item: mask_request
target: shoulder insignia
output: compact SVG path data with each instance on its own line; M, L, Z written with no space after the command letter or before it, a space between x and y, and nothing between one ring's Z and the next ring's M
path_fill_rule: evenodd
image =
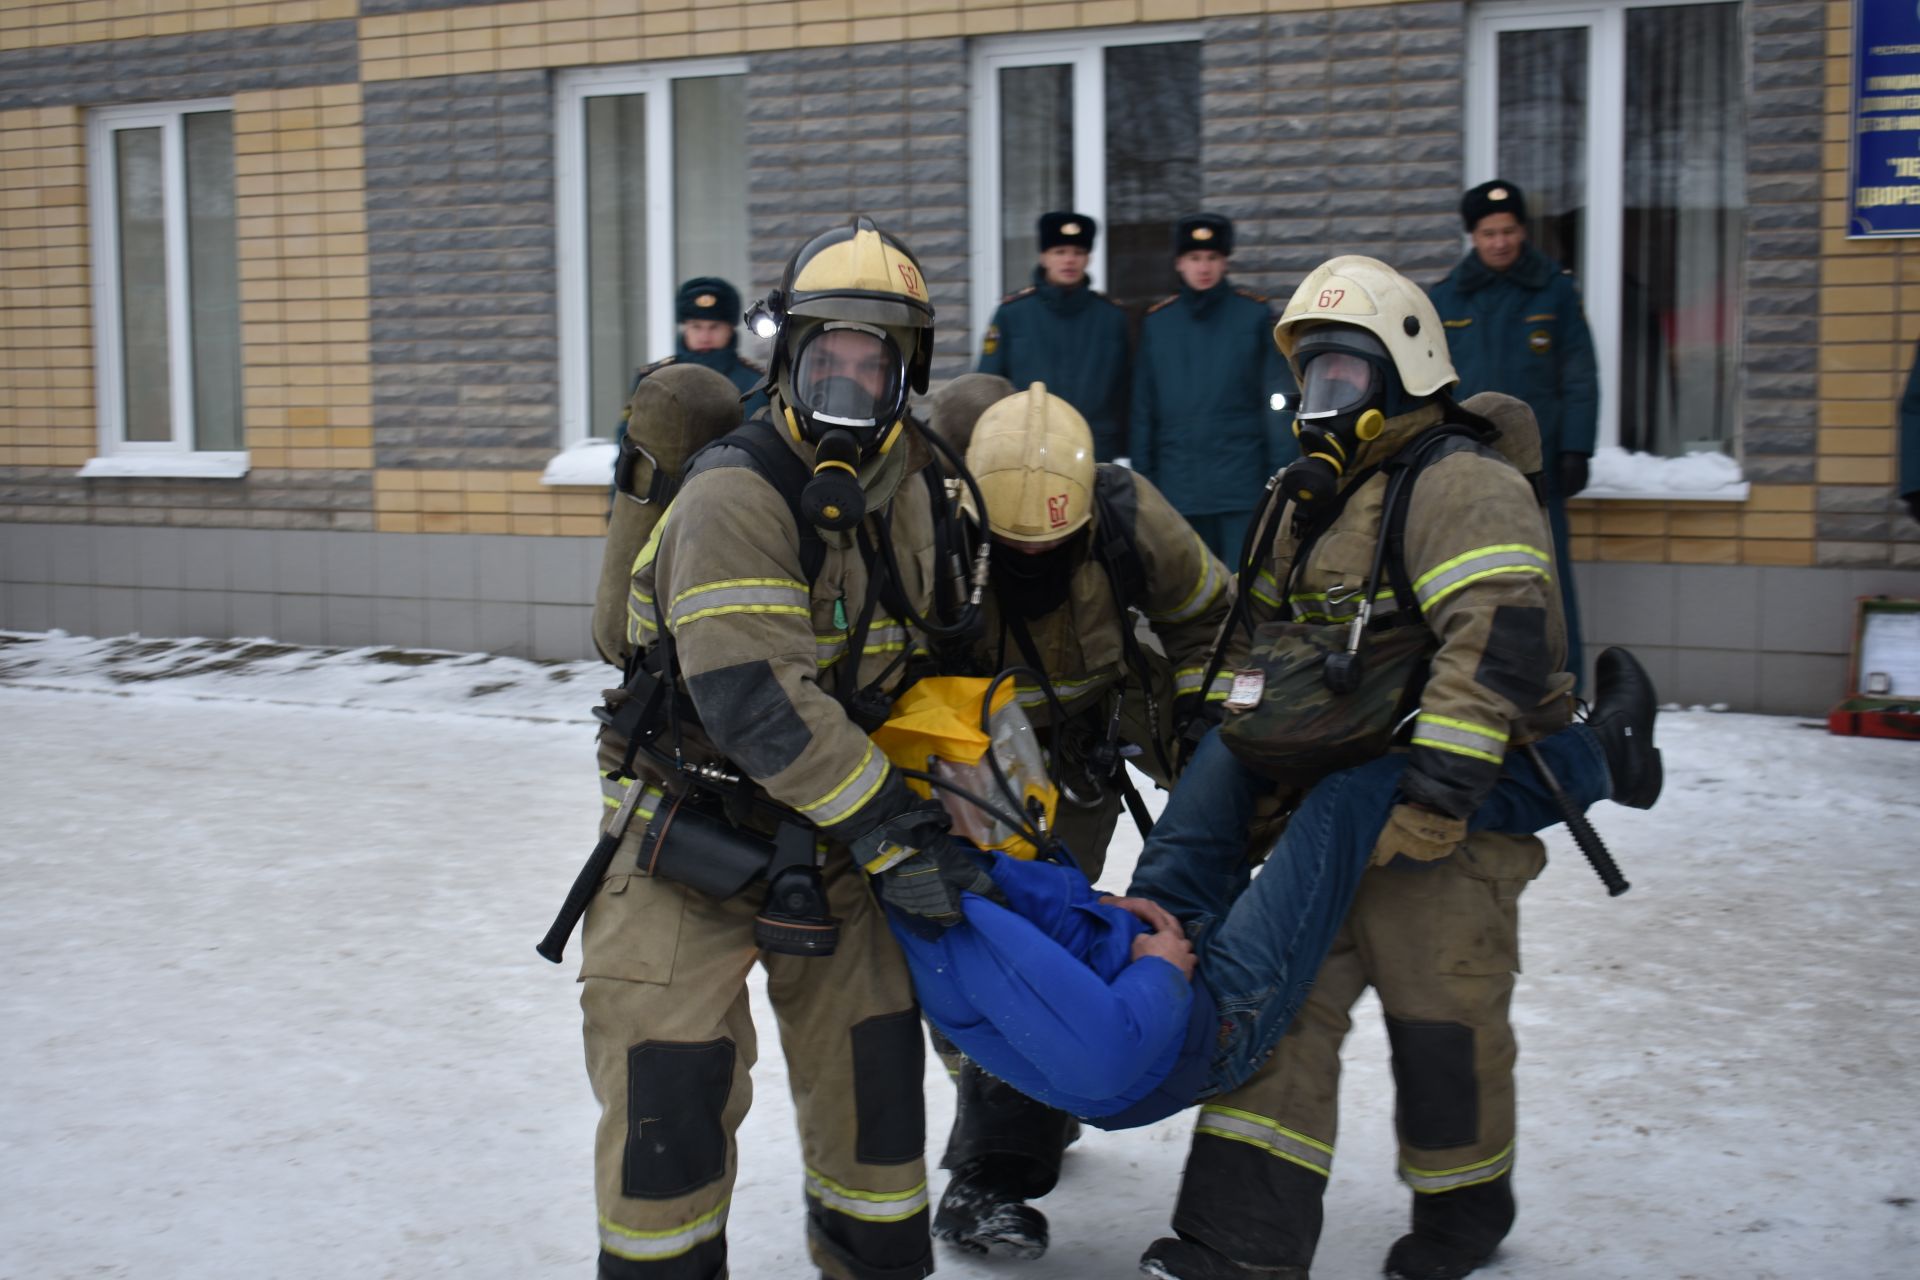
M1265 305L1270 301L1268 297L1254 292L1243 287L1235 286L1234 292L1241 296Z
M1029 285L1022 289L1008 294L1003 297L1001 306L1011 303L1036 293L1037 286Z
M1167 296L1159 301L1154 303L1148 307L1145 314L1151 314L1165 307L1174 302L1178 299L1179 295L1176 293Z
M1464 328L1470 326L1473 322L1472 317L1457 319L1443 319L1443 327L1451 329L1456 328Z
M989 356L996 354L1000 345L1000 336L997 324L990 324L983 337L982 344L982 355Z

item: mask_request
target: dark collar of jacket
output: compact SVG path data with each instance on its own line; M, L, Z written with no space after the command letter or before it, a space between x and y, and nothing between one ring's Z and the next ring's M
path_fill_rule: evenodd
M1219 305L1222 299L1232 295L1234 290L1228 276L1223 274L1220 280L1212 287L1203 291L1193 289L1183 281L1180 288L1180 302L1198 316L1203 316Z
M1050 283L1047 279L1044 266L1036 266L1032 277L1038 297L1052 311L1062 314L1076 314L1086 309L1094 295L1090 276L1085 277L1080 284L1069 288Z
M676 354L679 361L701 365L724 375L730 372L737 362L737 334L724 348L702 351L689 350L683 339L676 339Z
M1484 263L1476 251L1470 250L1452 274L1453 283L1463 293L1474 293L1502 281L1508 281L1525 290L1532 291L1545 287L1559 271L1558 265L1528 242L1523 247L1519 259L1506 272L1497 272Z

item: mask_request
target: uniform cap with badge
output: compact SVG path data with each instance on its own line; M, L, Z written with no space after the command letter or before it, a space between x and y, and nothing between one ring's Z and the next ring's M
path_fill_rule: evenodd
M1232 221L1218 214L1198 213L1180 219L1175 226L1173 241L1173 257L1197 250L1211 250L1230 257L1234 247L1234 229Z
M1460 208L1465 228L1470 233L1484 217L1497 213L1510 213L1522 226L1527 223L1527 211L1523 192L1517 185L1497 178L1470 189L1463 195Z
M1055 211L1041 214L1037 224L1039 251L1043 253L1055 247L1072 246L1091 252L1097 232L1097 221L1086 214L1068 211Z
M676 320L682 322L693 320L713 320L736 326L740 323L742 311L739 293L728 281L717 277L695 277L684 282L678 290L676 300Z

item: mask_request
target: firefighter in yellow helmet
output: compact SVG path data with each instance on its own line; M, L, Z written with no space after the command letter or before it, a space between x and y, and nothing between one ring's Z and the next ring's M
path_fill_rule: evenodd
M1031 670L1016 680L1017 696L1041 735L1063 791L1054 829L1090 879L1098 879L1123 802L1138 804L1122 762L1126 757L1162 785L1170 785L1177 757L1176 725L1199 715L1216 715L1231 676L1216 678L1209 714L1200 681L1229 602L1228 574L1193 529L1145 478L1121 466L1096 463L1092 433L1082 415L1037 383L995 402L970 424L944 399L935 420L950 439L971 429L965 456L987 506L992 564L974 666L983 674L1023 665ZM953 1172L934 1221L934 1236L968 1251L1037 1258L1049 1243L1045 1217L1024 1201L1047 1194L1059 1176L1062 1152L1078 1131L1075 1121L1026 1098L953 1054L959 1093L956 1118L943 1164ZM1143 619L1151 638L1135 635Z
M1377 260L1345 255L1321 265L1294 293L1274 331L1301 388L1297 422L1302 458L1290 466L1264 522L1264 561L1248 601L1254 621L1349 622L1357 614L1379 545L1391 548L1369 626L1419 625L1430 632L1430 674L1408 690L1417 705L1404 780L1350 914L1316 980L1310 998L1260 1076L1202 1107L1169 1237L1148 1249L1141 1269L1164 1280L1307 1277L1322 1225L1322 1200L1334 1155L1340 1051L1354 1001L1372 985L1384 1009L1398 1094L1399 1175L1412 1191L1412 1229L1391 1247L1384 1271L1401 1280L1454 1280L1484 1263L1512 1226L1515 1146L1514 1041L1507 1014L1518 964L1518 897L1545 864L1544 848L1535 837L1465 832L1465 821L1499 778L1509 747L1561 728L1571 716L1565 630L1538 486L1491 446L1493 425L1455 404L1446 336L1434 308L1420 288ZM1382 541L1383 500L1396 471L1418 478L1404 506L1404 534Z
M885 705L909 674L935 594L936 483L922 483L932 452L906 415L908 393L926 388L934 314L914 257L864 217L809 240L749 321L774 342L769 411L700 453L632 571L626 688L608 706L600 747L605 834L620 840L584 918L582 991L588 1071L602 1110L596 1152L600 1277L619 1280L716 1280L727 1273L726 1221L757 1047L745 983L755 960L764 965L797 1106L811 1263L832 1280L897 1280L931 1272L922 1099L924 1043L910 981L874 894L938 929L971 881L940 862L946 836L868 737L868 708Z

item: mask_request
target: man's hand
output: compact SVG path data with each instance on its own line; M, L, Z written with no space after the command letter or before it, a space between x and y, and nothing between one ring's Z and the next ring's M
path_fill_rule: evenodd
M1466 836L1466 820L1403 801L1393 807L1372 853L1372 865L1385 866L1400 857L1425 864L1452 854Z
M971 846L949 835L949 820L937 802L931 801L899 814L853 842L853 851L868 875L878 897L902 916L902 922L924 937L934 938L962 920L961 896L965 891L992 897L997 891L992 879L971 853Z
M1177 925L1171 930L1161 930L1137 935L1132 943L1131 958L1136 961L1148 956L1160 958L1178 969L1188 981L1192 980L1197 961L1192 945Z
M1587 488L1589 480L1590 454L1570 452L1562 452L1558 459L1560 490L1560 497L1571 498Z
M1106 895L1098 899L1099 904L1117 908L1133 916L1151 930L1182 932L1182 927L1176 917L1157 902L1146 898Z

